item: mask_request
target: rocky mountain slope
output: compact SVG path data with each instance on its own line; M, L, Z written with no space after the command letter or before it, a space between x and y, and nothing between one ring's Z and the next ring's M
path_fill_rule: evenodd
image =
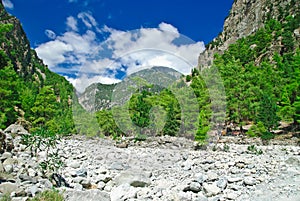
M112 95L115 88L118 84L111 84L93 83L85 89L85 91L81 94L79 94L79 102L87 111L92 112L111 108L115 103L112 102ZM182 75L182 74L173 69L165 67L154 66L154 67L136 72L132 74L124 80L126 84L124 86L119 85L119 87L126 87L123 89L119 89L119 92L123 90L127 92L129 87L128 84L133 84L129 80L135 78L133 77L138 77L147 80L152 83L156 83L161 86L162 86L166 83L171 80L175 81L179 79ZM122 98L126 97L129 94L122 94Z
M0 113L0 128L4 128L12 123L16 121L27 126L29 128L39 127L42 126L56 132L71 132L74 126L72 118L72 99L74 88L64 77L50 71L46 65L44 65L42 60L38 58L36 52L32 49L20 22L16 17L9 15L0 0L0 63L1 79L0 84L1 88ZM55 120L60 119L60 121Z
M299 1L293 0L235 0L229 15L226 19L224 23L223 30L215 39L206 46L207 50L200 54L198 61L198 67L201 68L206 67L212 65L213 59L215 53L222 53L228 49L229 45L235 43L239 39L250 35L256 32L260 28L264 26L267 20L274 19L280 21L284 21L286 16L290 15L294 16L300 12L300 8ZM300 25L299 28L294 30L294 37L299 39L300 35Z

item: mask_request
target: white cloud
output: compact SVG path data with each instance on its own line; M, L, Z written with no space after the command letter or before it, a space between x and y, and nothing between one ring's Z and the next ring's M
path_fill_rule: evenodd
M54 33L52 30L47 30L49 29L45 30L45 32L46 36L50 39L55 39L56 37L55 31Z
M12 0L3 0L2 3L3 1L3 6L8 9L14 9L14 4L10 1Z
M77 18L76 20L73 16L69 16L67 19L66 24L67 24L67 28L73 31L78 31L78 26L77 28L78 24L77 26L78 22L77 24Z
M44 60L45 64L49 65L49 67L52 67L58 64L62 63L66 61L66 57L65 54L73 50L71 46L70 45L57 40L53 41L51 41L43 44L36 48L36 49L38 56Z
M82 12L80 13L79 13L77 17L82 20L82 22L87 26L85 27L92 28L93 26L96 27L97 27L97 23L93 16L90 13L86 12Z
M85 74L84 74L81 76L76 78L72 78L65 76L66 79L75 87L77 91L82 92L80 93L84 92L85 88L89 86L92 83L99 83L106 84L117 83L121 81L121 80L115 78L108 75L99 75L91 77L89 77Z
M124 71L128 74L135 72L142 68L154 66L164 66L172 68L184 74L190 73L192 68L196 66L199 53L205 49L203 42L193 42L190 38L187 42L179 32L177 28L170 24L163 22L159 24L157 28L142 28L131 31L124 31L105 26L100 30L97 22L90 12L81 12L75 17L68 17L66 22L68 31L49 42L42 44L36 48L37 53L53 71L63 73L71 73L77 72L78 76L76 79L72 78L68 78L80 92L86 87L94 82L111 83L120 82L118 72ZM78 31L78 19L85 25L79 29L85 28L86 30L82 35ZM98 34L103 34L107 35L106 39L99 41L104 36ZM181 42L174 43L179 37Z

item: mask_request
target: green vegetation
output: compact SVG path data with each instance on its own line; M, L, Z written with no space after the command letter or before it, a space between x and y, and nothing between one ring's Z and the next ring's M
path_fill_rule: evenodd
M0 43L7 45L2 49L0 47L0 128L4 128L13 123L17 122L22 124L31 131L41 127L56 133L67 134L74 131L74 124L72 116L72 103L71 99L74 90L72 85L63 77L52 72L37 58L36 54L33 50L27 49L22 45L17 42L12 34L14 28L12 24L3 24L1 20L0 27Z
M252 154L260 155L264 153L263 152L261 149L256 149L258 148L254 145L249 145L247 148L248 151Z
M26 145L30 149L33 156L38 157L38 152L44 151L46 153L45 157L39 165L44 175L53 173L63 166L63 164L61 158L58 153L58 150L55 150L57 144L59 140L59 139L58 135L48 130L42 129L44 128L38 128L40 129L36 129L36 131L31 133L32 134L24 135L22 137L22 143Z
M54 190L47 190L45 191L41 193L40 193L33 198L31 199L28 200L30 201L64 201L64 199L63 195L58 192L60 191Z
M277 127L280 121L288 122L292 124L292 129L297 130L299 127L299 110L300 82L300 56L299 43L296 42L290 32L296 27L294 25L299 16L292 17L288 16L282 23L272 19L267 22L264 28L262 28L253 35L240 39L236 43L231 45L223 55L216 55L214 63L219 70L223 79L226 91L227 101L227 121L241 126L248 123L254 122L256 124L248 131L248 135L253 137L257 136L267 140L273 138L271 131ZM283 42L283 46L276 45L279 41Z
M10 195L5 194L5 195L2 196L0 200L1 201L11 201L12 200L10 196Z

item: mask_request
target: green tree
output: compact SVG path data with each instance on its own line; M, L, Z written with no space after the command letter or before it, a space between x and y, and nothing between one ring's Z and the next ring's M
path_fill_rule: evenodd
M278 107L277 107L275 98L272 95L272 94L265 92L263 92L260 102L260 105L257 118L257 122L262 122L263 126L264 125L268 132L270 132L272 128L273 128L278 125L278 123L279 119L277 115Z
M40 92L37 96L33 106L31 110L32 110L34 116L32 118L33 122L33 127L44 127L52 131L57 132L59 129L57 123L54 118L58 111L57 112L58 107L57 98L54 93L53 88L50 86L43 86L45 87L41 88Z
M0 128L4 128L10 124L15 122L17 118L17 114L14 108L19 102L18 103L19 97L18 90L17 85L18 87L18 77L14 70L13 69L11 64L9 62L8 66L7 66L0 68ZM3 55L3 51L2 54L2 55L0 51L0 59Z

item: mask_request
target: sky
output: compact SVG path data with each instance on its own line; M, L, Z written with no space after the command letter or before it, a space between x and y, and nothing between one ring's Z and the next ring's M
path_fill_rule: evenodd
M194 0L153 0L149 1L139 0L34 0L27 1L23 0L2 0L8 12L20 19L32 47L36 50L38 55L51 70L64 76L81 92L89 85L94 82L100 82L106 84L119 82L127 75L140 69L153 66L164 66L172 68L184 74L188 74L197 64L198 55L205 49L205 45L222 31L224 20L229 13L233 0L212 0L208 1Z

